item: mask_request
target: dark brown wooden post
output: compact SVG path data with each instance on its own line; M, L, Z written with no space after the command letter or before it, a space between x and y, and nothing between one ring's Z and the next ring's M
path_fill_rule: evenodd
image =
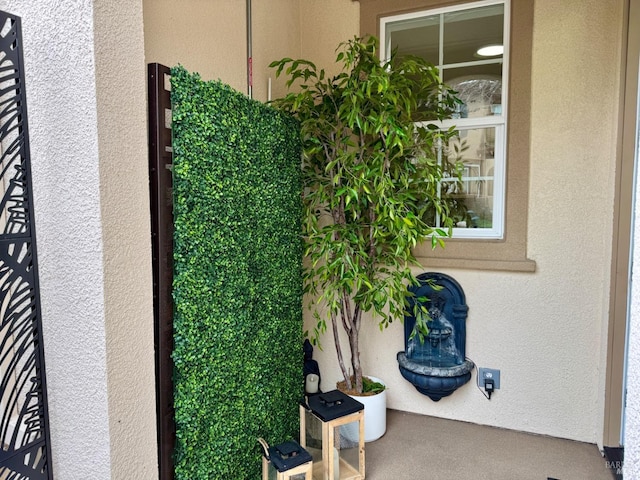
M149 146L149 161L151 204L151 221L153 268L154 328L156 379L156 392L159 480L174 480L173 458L175 446L175 428L173 398L173 364L171 358L173 347L173 307L172 292L173 270L173 221L171 111L169 68L157 63L148 64Z

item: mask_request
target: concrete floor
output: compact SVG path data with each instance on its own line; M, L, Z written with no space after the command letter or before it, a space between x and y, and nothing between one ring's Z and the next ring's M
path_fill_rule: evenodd
M381 439L366 444L366 480L546 480L550 478L560 480L613 480L614 472L608 466L596 445L460 422L390 410L387 416L387 431Z

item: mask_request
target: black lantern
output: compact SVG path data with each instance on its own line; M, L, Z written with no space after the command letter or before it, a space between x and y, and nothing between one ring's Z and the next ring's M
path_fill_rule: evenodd
M337 390L315 395L308 398L307 402L300 405L300 437L301 445L308 450L314 459L313 472L313 480L364 480L365 476L364 406L360 402Z
M288 441L271 447L262 439L258 439L264 450L262 462L262 480L312 480L312 457L301 445L294 441Z

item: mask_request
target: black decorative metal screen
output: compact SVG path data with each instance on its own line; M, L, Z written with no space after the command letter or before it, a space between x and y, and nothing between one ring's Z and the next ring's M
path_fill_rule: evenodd
M21 25L19 17L0 11L0 275L0 480L26 480L53 479L49 462L50 448L43 348L41 333L40 307L36 255L29 149L22 49Z

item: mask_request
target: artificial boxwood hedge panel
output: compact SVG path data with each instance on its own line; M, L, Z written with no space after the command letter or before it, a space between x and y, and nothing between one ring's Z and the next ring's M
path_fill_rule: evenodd
M171 70L174 168L174 299L175 305L174 336L176 447L176 479L181 480L218 479L258 479L260 475L260 452L257 437L264 436L271 445L295 436L298 428L298 403L303 393L301 241L300 149L297 125L288 117L217 82L205 82L180 66Z

